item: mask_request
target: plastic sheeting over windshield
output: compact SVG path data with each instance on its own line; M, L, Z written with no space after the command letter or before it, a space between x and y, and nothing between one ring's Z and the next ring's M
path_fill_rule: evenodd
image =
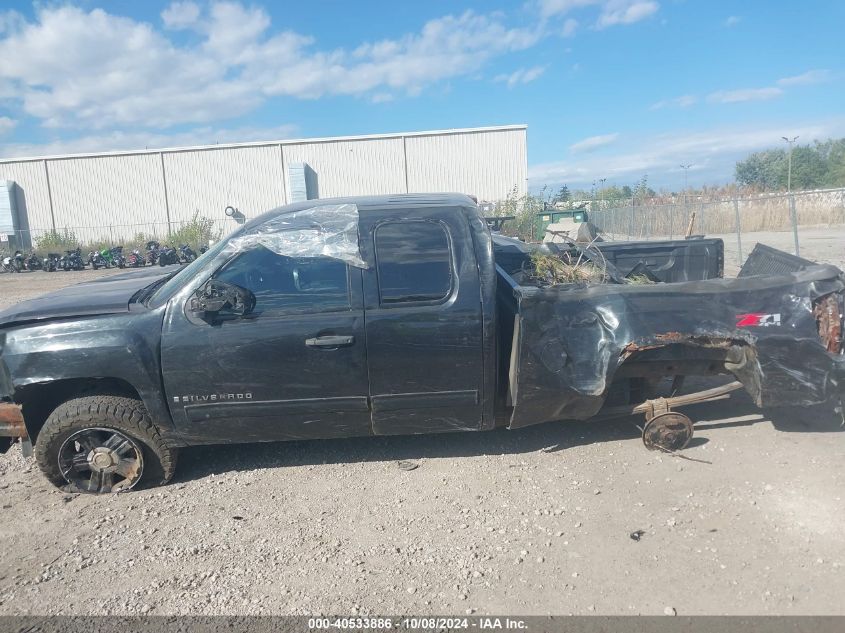
M277 254L292 257L327 257L340 260L358 268L369 268L368 264L362 259L358 241L358 225L359 215L357 205L353 204L315 206L277 216L256 227L250 232L231 238L227 245L227 250L240 251L262 246Z

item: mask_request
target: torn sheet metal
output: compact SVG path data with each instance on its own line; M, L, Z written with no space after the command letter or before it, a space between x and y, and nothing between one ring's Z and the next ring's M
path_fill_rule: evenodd
M28 457L32 455L32 445L24 421L21 405L15 403L5 402L0 402L0 452L5 452L13 444L16 439L20 439L22 445L24 457Z
M230 239L225 250L236 252L262 246L280 255L291 257L327 257L337 259L359 268L369 268L361 255L358 239L358 224L359 216L357 204L340 204L338 205L318 205L301 210L278 215L257 226L250 231Z
M0 404L0 436L20 438L27 438L27 432L21 410L20 404L4 402Z
M823 297L815 302L813 313L817 320L819 335L828 352L836 354L843 352L842 339L843 333L842 329L843 315L840 306L840 299L836 294L831 294Z
M617 369L634 355L649 350L670 347L705 356L718 354L720 366L741 381L758 406L811 405L845 394L845 355L830 352L841 346L841 316L845 277L836 267L816 265L805 270L779 276L705 280L681 284L629 285L597 285L574 288L534 288L512 285L518 302L519 338L515 343L516 360L511 428L552 420L590 418L602 407Z

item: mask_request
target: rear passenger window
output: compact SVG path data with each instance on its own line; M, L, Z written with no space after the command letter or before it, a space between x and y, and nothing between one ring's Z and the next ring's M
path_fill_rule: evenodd
M407 302L432 302L446 298L450 293L452 285L452 268L449 238L443 226L439 223L420 221L387 223L379 226L375 233L377 267L381 304L389 304Z

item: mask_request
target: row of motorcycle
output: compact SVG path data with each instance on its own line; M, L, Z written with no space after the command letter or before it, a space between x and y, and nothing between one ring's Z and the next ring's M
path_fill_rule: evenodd
M143 252L139 249L135 249L125 256L122 245L89 252L86 260L83 256L80 248L65 251L63 255L52 252L42 259L34 253L24 254L20 251L2 258L2 272L18 272L36 270L42 270L46 272L79 270L83 270L89 265L95 270L102 268L136 268L157 264L161 266L193 262L197 257L197 253L187 244L181 244L176 248L166 245L162 246L158 241L148 241ZM205 248L199 250L204 253Z

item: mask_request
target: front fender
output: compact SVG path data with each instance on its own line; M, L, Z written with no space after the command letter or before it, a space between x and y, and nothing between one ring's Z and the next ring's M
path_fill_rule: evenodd
M141 398L155 423L164 433L172 434L173 424L163 393L160 369L160 345L161 327L164 309L160 308L114 315L65 320L17 327L4 331L0 356L0 386L3 390L2 396L21 402L23 392L32 392L35 385L46 385L60 381L87 379L117 379L131 385Z

